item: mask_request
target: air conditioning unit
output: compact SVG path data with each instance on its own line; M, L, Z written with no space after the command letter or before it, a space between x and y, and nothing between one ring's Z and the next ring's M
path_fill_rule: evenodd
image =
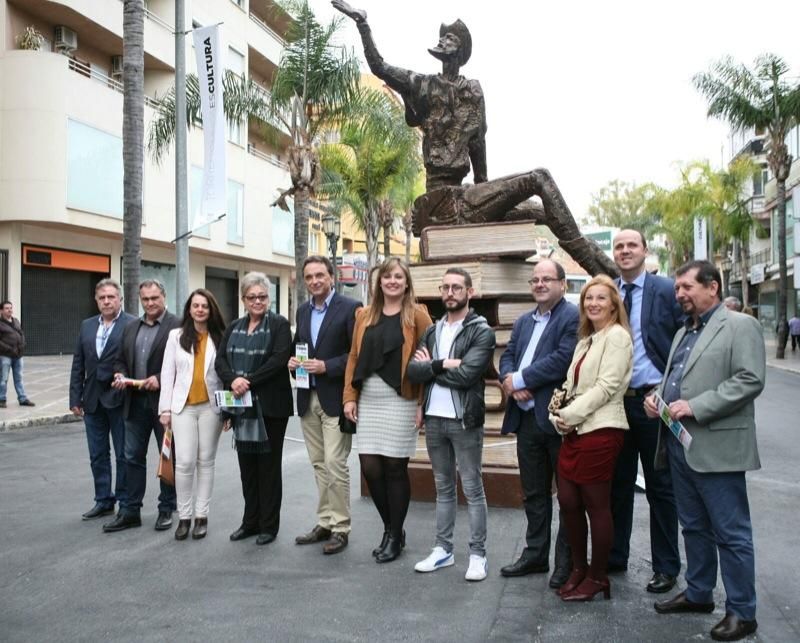
M62 51L71 52L77 49L78 44L77 35L75 31L65 26L55 26L54 42L54 46L57 51Z
M123 73L123 55L111 56L111 74L112 78L120 78Z

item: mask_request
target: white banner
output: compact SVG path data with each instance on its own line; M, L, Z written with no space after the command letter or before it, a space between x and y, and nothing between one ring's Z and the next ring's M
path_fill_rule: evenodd
M694 219L694 260L704 260L708 259L707 222L705 218L695 216Z
M216 220L227 212L226 182L226 121L223 109L223 87L222 80L225 69L222 57L221 30L219 25L197 28L193 32L202 114L204 142L204 160L200 207L196 211L196 215L191 229L196 229Z

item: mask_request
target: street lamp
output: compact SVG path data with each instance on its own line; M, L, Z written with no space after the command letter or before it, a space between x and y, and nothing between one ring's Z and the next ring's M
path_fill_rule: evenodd
M323 231L327 240L332 261L334 268L334 290L337 290L338 283L337 250L337 246L341 231L341 223L339 218L327 212L321 220Z

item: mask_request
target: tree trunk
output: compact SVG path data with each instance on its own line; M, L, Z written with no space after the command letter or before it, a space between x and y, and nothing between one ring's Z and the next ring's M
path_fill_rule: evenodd
M308 298L303 275L303 263L308 256L309 204L310 192L308 188L301 185L294 193L294 244L296 267L296 278L293 309L290 313L289 319L294 319L294 315L299 308Z
M377 219L378 215L375 205L371 204L367 209L365 213L364 229L367 253L367 259L369 271L378 264L378 233L379 227Z
M748 244L740 242L739 247L742 278L741 280L742 286L742 301L743 309L749 307L749 263Z
M788 285L786 243L786 214L785 191L785 178L777 176L777 202L778 232L777 236L778 245L779 281L777 308L777 338L776 359L785 359L785 349L788 339L787 304Z
M391 224L387 225L384 224L383 231L384 260L385 259L391 256Z
M123 248L123 287L125 311L138 316L139 308L138 286L140 279L141 253L141 236L143 197L144 129L144 47L144 0L124 0L123 11L123 166L124 175Z
M405 260L406 264L410 264L411 240L411 233L410 229L406 229L405 234Z

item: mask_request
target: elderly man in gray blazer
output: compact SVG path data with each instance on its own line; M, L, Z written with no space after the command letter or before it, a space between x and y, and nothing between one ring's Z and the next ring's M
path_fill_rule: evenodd
M720 301L721 279L717 267L706 261L691 261L676 272L675 295L688 317L686 325L675 337L659 393L667 405L670 417L681 422L691 436L691 443L687 450L662 423L655 463L657 468L669 463L672 477L679 519L684 535L687 565L685 576L687 589L671 599L654 603L658 613L713 612L713 595L717 574L717 554L726 593L726 615L710 632L712 639L724 641L738 640L756 631L755 570L752 531L744 472L760 468L755 432L754 401L765 386L765 348L760 325L752 317L728 310ZM653 418L658 413L655 395L645 400L645 411Z

